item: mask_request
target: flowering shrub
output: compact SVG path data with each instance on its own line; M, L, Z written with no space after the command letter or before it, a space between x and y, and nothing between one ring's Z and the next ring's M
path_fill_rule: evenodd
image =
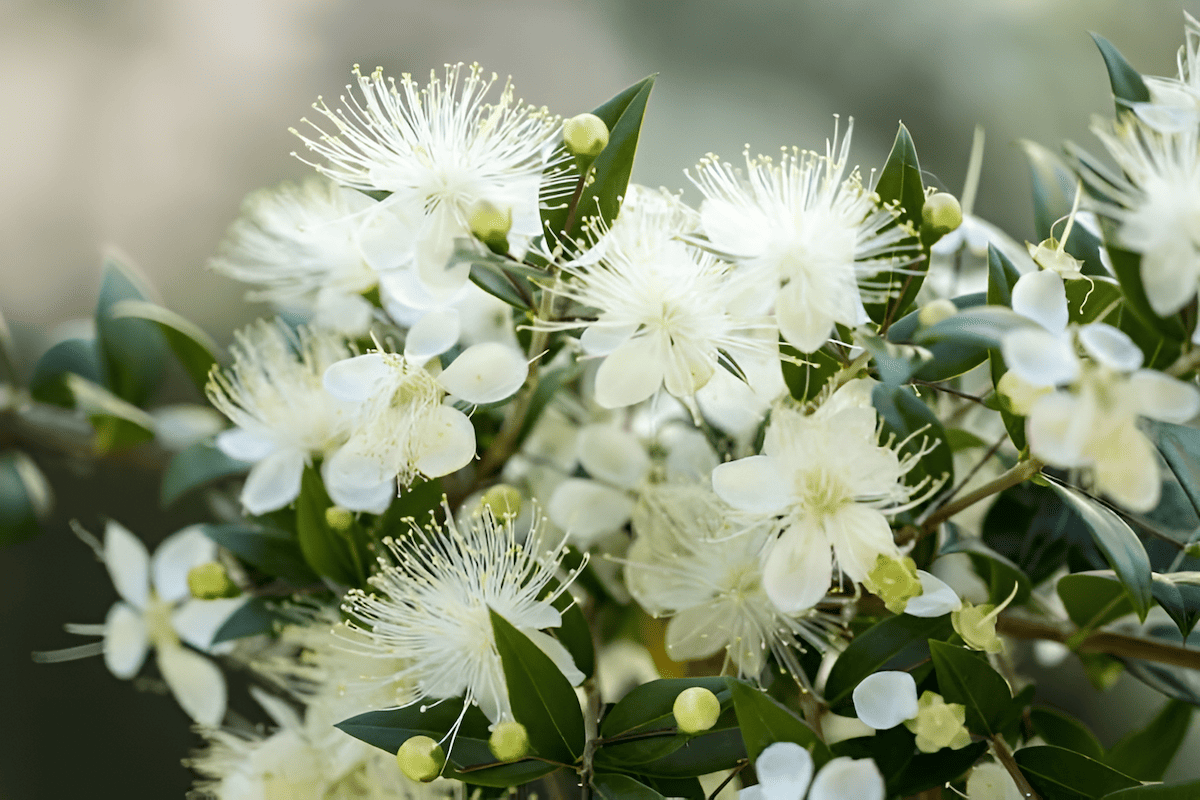
M1200 430L1200 355L1200 24L1190 17L1177 77L1144 78L1101 38L1117 114L1092 126L1115 168L1069 143L1060 154L1029 146L1039 241L1022 247L924 183L914 143L902 126L886 164L863 173L852 161L852 120L820 150L787 150L776 160L746 153L740 167L709 154L688 174L701 202L628 182L653 77L568 120L526 103L478 66L451 66L425 83L356 70L346 96L297 133L315 175L251 194L211 264L280 312L235 334L227 359L203 330L156 303L128 265L106 262L92 339L65 340L42 355L28 384L0 372L0 411L13 441L46 459L64 442L98 460L122 452L168 452L162 502L202 493L212 514L169 538L154 555L115 519L98 537L75 525L105 565L121 598L101 621L67 626L100 641L34 656L46 662L99 654L117 679L140 675L148 658L207 744L190 759L200 793L217 798L494 797L540 793L608 798L931 798L951 789L971 799L1200 797L1200 783L1159 786L1200 699ZM1052 708L1011 656L1025 639L1050 667L1073 653L1099 686L1122 669L1168 698L1157 718L1107 751L1083 724ZM0 536L11 542L35 532L52 493L34 457L15 447L0 455ZM167 353L178 360L212 407L165 411L153 402ZM265 724L250 731L229 712L223 668L252 673ZM942 297L928 277L953 271L981 291Z

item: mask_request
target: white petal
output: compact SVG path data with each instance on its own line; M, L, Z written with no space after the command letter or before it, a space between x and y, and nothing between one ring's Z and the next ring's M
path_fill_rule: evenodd
M387 364L382 353L370 353L334 363L326 369L323 378L323 387L335 398L348 402L359 403L367 400L376 393L380 384L389 379L393 370Z
M1050 270L1042 270L1037 272L1026 274L1019 278L1012 290L1012 307L1013 311L1037 322L1044 328L1052 333L1059 333L1065 330L1069 319L1069 315L1064 283L1062 278L1057 272Z
M1144 253L1141 264L1141 272L1147 299L1153 311L1161 316L1167 316L1179 310L1195 296L1197 288L1197 271L1194 248L1189 244L1183 247L1163 248L1163 252Z
M410 328L405 337L404 354L406 358L418 364L423 364L431 358L443 353L457 343L461 328L459 311L452 307L434 308L424 315Z
M1001 345L1002 354L1008 367L1026 382L1035 386L1054 386L1073 382L1079 375L1079 361L1069 338L1053 334L1045 330L1030 327L1013 330L1004 336Z
M157 650L157 664L169 688L185 712L198 723L211 727L219 726L224 716L226 700L226 687L221 671L208 659L181 646L169 646Z
M748 457L719 465L712 472L712 483L714 490L719 497L739 510L765 514L774 514L782 511L793 498L785 464L780 459L761 455Z
M172 614L172 624L182 640L201 650L206 650L213 646L213 639L217 632L230 616L246 602L245 598L223 598L211 600L191 599L181 604Z
M622 488L631 488L638 484L649 471L651 466L650 459L638 438L630 433L610 425L595 424L584 427L579 434L576 445L579 461L592 477Z
M314 321L316 327L337 332L349 336L354 336L364 333L369 329L374 309L371 303L357 293L349 293L336 287L328 287L318 291Z
M417 242L414 255L417 274L423 284L435 297L444 300L452 296L469 280L470 263L451 262L455 246L455 238L470 235L454 218L448 203L442 202L428 219L428 223Z
M327 492L334 503L352 511L363 511L375 514L382 514L397 496L397 482L393 476L376 482L350 481L340 480L343 476L336 472L330 473L330 465L337 466L332 458L325 461L322 466L322 476Z
M1080 328L1078 333L1079 339L1085 350L1096 361L1112 369L1128 373L1139 368L1143 361L1143 354L1126 333L1106 323L1093 323Z
M483 342L467 348L438 376L438 380L449 393L470 403L479 404L493 403L512 396L524 383L528 374L528 365L523 354L516 348L496 342Z
M847 757L838 757L827 763L816 776L808 800L885 800L885 786L883 778L874 762L869 759L853 760Z
M118 602L113 605L108 614L104 626L104 657L106 665L114 676L123 679L132 678L139 670L145 658L149 643L145 626L140 613L125 603Z
M983 762L974 767L969 774L966 787L968 800L1022 800L1022 796L1011 776L1003 766L994 762ZM1037 642L1038 646L1045 643L1059 644L1048 642Z
M220 432L215 439L215 445L222 453L231 458L251 463L256 462L266 457L276 450L277 446L275 441L252 432L241 428L233 428Z
M1153 509L1160 499L1161 483L1154 449L1149 440L1130 422L1112 431L1099 443L1100 447L1094 453L1095 460L1094 475L1097 489L1130 510L1144 513Z
M875 730L886 730L916 717L918 712L918 701L915 681L910 673L901 671L880 671L865 677L853 690L852 699L856 714L860 720Z
M364 443L358 440L351 440L330 456L322 465L322 476L328 486L336 485L348 490L358 487L374 487L395 479L395 471L390 471L382 458L372 453L364 453L361 447Z
M813 760L808 751L798 744L784 741L771 744L762 751L754 763L764 797L770 800L777 798L802 798L812 778L813 768Z
M756 785L744 788L738 791L738 800L767 800L766 796L759 785Z
M375 213L363 215L361 227L356 232L357 243L364 260L374 272L394 271L398 268L409 263L413 256L413 244L418 226L423 216L420 210L397 202L377 205Z
M240 496L242 504L250 514L259 515L282 508L290 503L299 495L303 471L306 463L306 454L298 449L285 448L260 461L250 470Z
M1076 397L1061 391L1040 398L1034 405L1027 419L1027 428L1030 447L1033 454L1053 465L1066 468L1087 466L1090 460L1084 452L1096 421L1094 412Z
M104 561L118 594L129 603L139 609L145 608L149 589L149 555L143 543L123 526L111 520L106 524L104 544Z
M551 636L539 630L522 628L522 632L553 661L572 686L579 686L583 681L585 676L576 666L569 652L560 642Z
M159 598L167 602L176 602L189 596L187 577L190 569L215 560L218 552L218 545L203 533L203 529L198 525L192 525L174 533L161 543L153 556L151 565L153 585Z
M776 309L776 317L781 333L785 339L803 353L811 353L823 346L828 339L834 324L833 318L806 301L799 291L798 282L788 283L780 293Z
M253 698L268 714L279 728L291 731L296 731L301 729L303 722L300 716L292 706L280 698L269 694L256 686L250 686L249 690Z
M839 569L856 583L864 581L881 554L896 558L900 557L890 526L881 512L872 508L852 502L826 518L824 525L828 540L832 544Z
M450 406L442 405L436 408L430 418L421 422L420 426L414 433L414 465L419 472L429 478L439 477L454 472L470 463L475 455L476 442L474 429L468 417Z
M402 325L412 325L420 316L422 311L444 305L444 301L434 296L420 281L413 269L396 269L381 274L379 286L382 304L395 321Z
M554 524L570 534L573 541L580 547L586 547L601 534L621 528L631 518L634 502L622 492L591 480L573 478L564 481L556 488L547 508L547 513Z
M759 255L768 239L766 227L758 214L745 212L742 208L723 200L710 198L705 200L700 207L701 223L705 233L715 248L724 253L749 258Z
M667 626L665 640L666 650L671 659L680 662L690 660L706 658L715 654L727 643L719 630L714 630L714 621L711 608L707 606L698 606L681 611L672 617ZM757 675L756 671L750 669L750 665L741 664L746 675Z
M819 530L805 525L794 524L783 533L772 548L767 552L763 574L763 587L769 598L780 611L790 615L811 608L824 597L831 583L832 563L829 543Z
M922 594L908 600L904 613L914 616L928 618L937 617L960 609L962 605L960 598L948 584L930 573L923 570L917 570L923 590Z
M587 327L581 335L579 341L585 353L589 355L607 355L632 337L638 327L636 323L616 324L606 324L603 315L598 322Z
M1190 420L1200 412L1200 394L1195 386L1178 380L1159 372L1150 370L1139 370L1130 377L1130 383L1137 397L1138 410L1140 414L1154 419L1181 424Z
M649 398L662 384L665 359L657 336L643 335L629 340L622 344L606 357L597 371L595 379L595 398L597 403L605 408L617 408L632 405Z

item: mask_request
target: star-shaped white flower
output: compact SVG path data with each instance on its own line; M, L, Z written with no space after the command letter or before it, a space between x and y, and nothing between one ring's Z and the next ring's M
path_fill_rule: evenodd
M813 779L813 761L809 752L799 745L791 742L775 742L764 749L753 764L759 780L757 785L739 791L739 800L803 800L807 796L808 800L883 800L885 796L885 784L877 766L869 759L834 758L823 766Z

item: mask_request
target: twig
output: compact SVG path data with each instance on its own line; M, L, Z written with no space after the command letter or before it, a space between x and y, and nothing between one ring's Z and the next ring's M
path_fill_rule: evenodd
M1092 632L1078 642L1071 642L1078 653L1097 653L1124 658L1135 658L1178 667L1200 670L1200 649L1107 631ZM1074 637L1075 632L1065 630L1059 626L1022 617L1002 614L997 618L997 631L1007 636L1020 639L1032 639L1053 641L1065 644Z
M748 759L742 759L737 764L730 772L730 774L715 788L713 792L708 795L708 800L714 800L727 785L749 765Z
M996 734L990 738L991 748L998 761L1003 765L1013 779L1022 797L1028 800L1040 800L1039 796L1028 782L1015 760L1009 746L1000 735Z
M965 509L995 494L1017 485L1039 473L1044 465L1034 457L1019 463L995 479L958 500L946 504L933 511L923 522L922 527L924 531L932 531L940 524Z

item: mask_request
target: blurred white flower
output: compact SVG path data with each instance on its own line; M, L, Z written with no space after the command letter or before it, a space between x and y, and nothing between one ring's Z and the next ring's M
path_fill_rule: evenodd
M235 334L236 343L231 348L235 363L226 370L213 370L207 389L209 400L237 426L216 436L216 446L231 458L254 463L240 497L248 513L259 515L285 506L298 496L304 467L315 457L326 457L343 444L349 436L350 407L324 390L321 378L330 366L353 355L341 336L302 328L294 333L281 322L260 321Z
M885 796L885 784L877 766L871 759L854 760L847 757L835 758L825 764L813 779L813 762L810 753L799 745L791 742L776 742L763 750L754 763L759 784L740 790L739 800L799 800L807 795L809 800L882 800Z
M810 151L784 150L777 165L768 157L753 159L745 152L746 174L712 156L701 161L691 179L706 197L700 209L701 228L715 254L732 260L748 273L748 292L728 302L742 314L767 311L772 305L783 337L802 352L814 352L827 341L836 322L853 327L866 320L863 299L881 300L886 286L873 286L869 278L884 270L901 268L918 254L904 240L913 235L911 229L897 223L897 212L880 204L878 196L863 186L857 169L846 176L853 119L840 143L836 133L824 156Z
M967 784L967 800L1023 800L1022 793L1007 770L1000 764L993 762L984 762L975 766L968 775Z
M495 611L546 653L574 686L584 679L565 647L543 630L560 626L561 616L551 603L566 590L567 580L542 597L563 562L565 540L552 545L543 540L541 519L519 537L511 519L497 520L489 508L460 525L444 505L447 521L422 528L416 526L400 540L384 539L391 558L380 557L379 571L369 579L373 591L351 590L344 599L343 610L348 616L345 648L373 658L405 660L402 666L387 680L412 687L407 703L462 697L466 703L476 703L492 723L511 718L511 707L488 610Z

